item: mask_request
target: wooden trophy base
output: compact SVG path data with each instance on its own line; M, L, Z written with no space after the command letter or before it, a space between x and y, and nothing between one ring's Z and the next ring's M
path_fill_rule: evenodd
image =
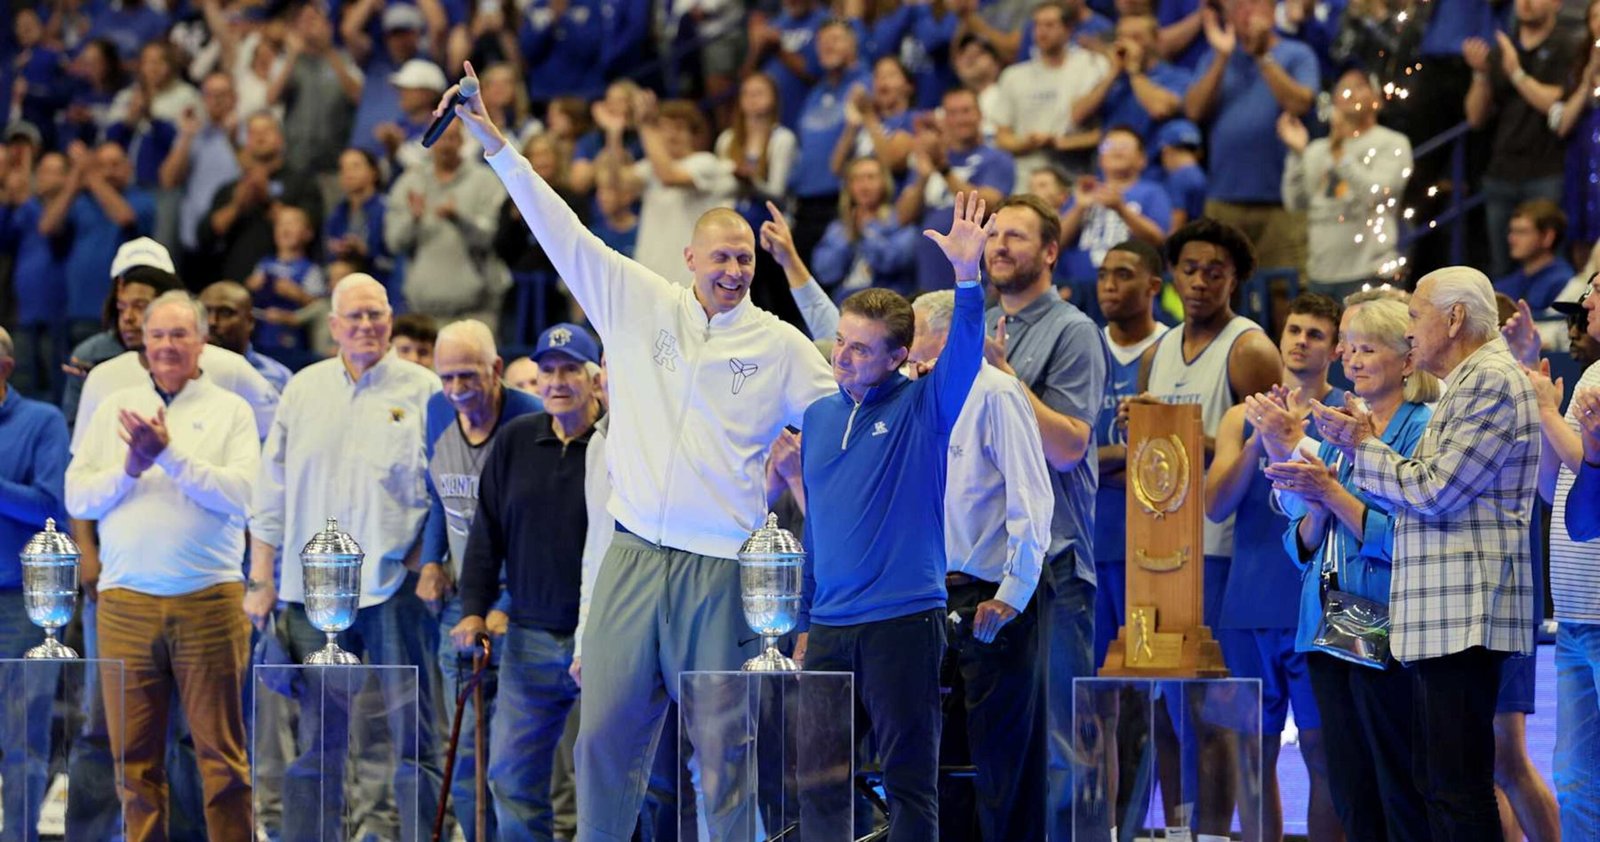
M1219 643L1214 639L1208 627L1203 625L1194 627L1185 632L1156 632L1147 635L1148 640L1136 650L1129 650L1129 626L1125 624L1109 647L1105 662L1097 675L1104 677L1196 678L1205 679L1227 678L1230 674L1224 663Z

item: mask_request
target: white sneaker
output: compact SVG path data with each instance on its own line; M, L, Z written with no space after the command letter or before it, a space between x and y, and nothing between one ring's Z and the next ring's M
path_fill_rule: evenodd
M1284 728L1281 735L1280 741L1280 745L1284 746L1297 744L1299 731L1298 727L1291 711L1287 716Z

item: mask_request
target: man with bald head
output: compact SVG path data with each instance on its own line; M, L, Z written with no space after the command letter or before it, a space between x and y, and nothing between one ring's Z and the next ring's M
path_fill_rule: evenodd
M262 629L283 599L275 628L296 664L327 641L307 617L299 549L332 518L364 549L359 611L339 644L371 664L418 666L416 731L394 735L397 803L418 805L401 813L402 839L420 838L419 817L435 814L440 780L429 660L433 619L416 593L422 530L428 507L424 423L428 402L441 388L434 372L386 353L393 314L384 286L368 274L347 275L333 290L328 323L339 354L297 372L285 389L265 443L251 507L251 558L243 611ZM290 764L283 789L284 805L321 805L316 809L285 810L283 838L347 838L355 828L343 828L343 741L316 737L349 727L343 716L308 705L300 711L301 756ZM382 688L397 706L405 689L385 683ZM320 676L310 673L307 699L318 697ZM281 547L281 583L274 582Z
M532 394L536 394L539 369L538 365L529 357L521 357L506 365L504 377L505 383L512 388Z
M590 642L574 669L583 683L580 732L576 750L579 839L627 840L634 828L669 698L676 698L681 670L737 670L756 649L741 612L737 550L765 515L764 463L771 444L786 425L798 426L811 403L837 391L830 369L804 334L747 300L755 263L755 237L745 220L732 210L714 209L700 217L682 257L694 283L685 289L662 277L675 267L640 265L608 248L585 228L561 198L506 141L477 98L457 109L531 230L605 344L611 390L607 454L613 488L609 510L617 529L593 592L586 623L607 633ZM714 839L737 835L739 806L707 792L708 825ZM695 751L717 757L730 749L700 745Z
M460 665L449 634L463 618L458 590L467 541L478 506L480 475L507 421L540 411L542 404L535 396L505 387L493 333L485 323L469 319L448 324L437 333L432 362L444 388L428 401L426 423L426 456L430 508L424 531L417 595L437 617L441 633L438 653L448 722L452 718ZM473 734L464 730L458 749L451 804L468 842L475 842ZM503 604L496 604L482 630L499 636L506 632L507 616ZM493 705L496 683L492 677L485 686L485 705ZM489 807L489 840L494 838L496 806ZM501 647L492 650L498 663Z
M254 350L251 341L255 324L252 295L241 283L223 280L213 283L201 292L200 301L206 306L209 322L209 343L240 355L281 394L293 372L281 363Z

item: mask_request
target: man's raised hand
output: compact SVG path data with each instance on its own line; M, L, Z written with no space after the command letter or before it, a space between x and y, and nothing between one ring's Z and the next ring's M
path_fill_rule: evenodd
M488 114L483 104L480 94L470 98L463 104L454 106L456 117L464 122L468 130L483 148L485 155L492 155L500 151L506 144L506 140ZM447 89L433 113L435 117L442 116L446 108L450 106L460 88L458 83ZM470 61L466 61L464 67L466 76L476 81L478 77Z
M771 218L760 226L759 237L760 244L786 272L798 269L803 271L803 262L794 244L793 233L781 211L773 202L767 201L766 206Z
M955 213L949 233L945 235L928 228L923 233L940 248L953 266L957 282L976 282L980 277L981 263L987 241L996 226L994 216L985 217L986 204L977 191L956 194Z

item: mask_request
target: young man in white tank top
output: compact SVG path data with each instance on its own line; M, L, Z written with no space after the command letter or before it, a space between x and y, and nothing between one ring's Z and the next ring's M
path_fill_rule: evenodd
M1194 403L1201 407L1207 465L1213 453L1215 436L1225 411L1249 395L1264 392L1281 381L1281 358L1275 345L1255 322L1234 313L1230 301L1240 282L1255 270L1254 246L1238 228L1203 217L1175 232L1167 241L1166 250L1175 285L1184 305L1185 321L1180 329L1169 330L1144 356L1141 367L1141 392L1119 406L1119 424L1125 425L1129 403ZM1232 555L1232 518L1220 524L1204 521L1204 622L1214 629ZM1183 745L1183 776L1192 779L1203 773L1208 779L1231 781L1234 774L1227 746L1215 728L1196 728L1198 740ZM1213 794L1201 804L1194 823L1201 839L1229 837L1234 799ZM1175 781L1164 781L1163 791L1179 791ZM1169 697L1167 706L1157 707L1171 715L1175 699ZM1158 737L1172 740L1171 733L1158 728Z

